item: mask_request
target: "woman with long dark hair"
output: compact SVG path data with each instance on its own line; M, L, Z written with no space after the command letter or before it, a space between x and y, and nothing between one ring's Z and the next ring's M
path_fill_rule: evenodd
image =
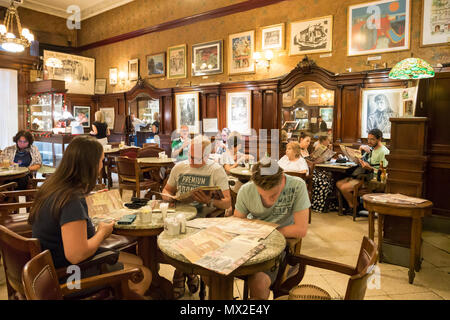
M113 231L114 222L108 223L100 222L96 231L88 214L88 209L85 198L95 187L98 175L102 168L103 152L103 147L95 138L87 136L82 136L74 138L66 150L61 161L54 174L51 175L38 191L29 218L29 222L32 226L32 236L40 240L42 250L48 249L51 253L56 268L77 264L91 257L97 253L100 245ZM124 264L131 267L139 267L144 275L144 279L136 284L129 281L130 289L141 295L148 289L151 281L151 272L142 265L142 261L136 256L121 252L119 256L119 263L112 268L116 270L123 268ZM95 275L87 270L82 277Z

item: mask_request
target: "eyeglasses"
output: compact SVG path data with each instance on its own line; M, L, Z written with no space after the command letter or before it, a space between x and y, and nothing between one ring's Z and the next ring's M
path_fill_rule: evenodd
M29 142L26 140L18 140L18 143L22 144L26 144Z

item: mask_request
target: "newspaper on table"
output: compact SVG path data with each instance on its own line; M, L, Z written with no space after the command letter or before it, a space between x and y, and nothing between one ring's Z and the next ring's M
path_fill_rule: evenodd
M119 191L116 189L114 190L98 192L92 194L86 197L86 201L88 208L88 212L91 219L94 224L98 224L98 222L103 221L108 221L117 220L125 215L134 213L134 211L124 207Z
M198 232L184 239L179 240L173 244L176 250L185 256L190 262L205 268L224 275L228 275L252 257L264 249L264 245L256 240L243 236L236 236L226 232L216 227L209 227Z
M279 225L259 220L254 220L244 219L233 217L229 217L225 218L198 218L187 222L187 226L192 228L203 229L215 226L225 232L239 235L243 235L249 238L253 238L257 240L267 238L273 231Z
M325 146L323 145L319 145L316 149L310 156L311 160L314 161L325 162L331 159L336 153L337 152L334 152Z
M411 197L401 194L381 194L377 195L370 196L370 198L374 201L378 202L387 203L408 204L415 205L426 202L428 200L412 197Z
M362 158L361 151L356 149L353 149L341 144L340 146L341 150L346 157L353 162L357 164L359 163L359 159L361 159Z
M162 195L173 199L177 201L184 202L193 202L192 196L195 191L203 191L207 196L211 196L212 199L219 200L224 199L224 196L222 190L217 186L202 186L197 188L196 188L189 191L185 193L177 195L174 196L169 194L163 193L157 193Z

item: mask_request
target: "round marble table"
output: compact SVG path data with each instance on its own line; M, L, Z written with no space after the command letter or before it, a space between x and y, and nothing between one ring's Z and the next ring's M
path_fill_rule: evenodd
M260 241L265 244L265 248L227 276L215 272L192 263L188 260L171 245L175 242L187 237L200 231L200 229L190 228L188 226L186 234L182 234L175 236L171 236L166 232L162 232L159 236L157 242L160 249L164 255L165 260L177 268L188 274L196 274L210 277L209 300L233 300L233 281L235 276L241 276L254 274L261 271L270 270L277 262L281 254L285 250L286 244L286 239L278 230L274 230L267 238Z
M159 263L163 261L162 257L158 257L157 237L164 229L163 223L155 224L153 222L149 223L143 223L138 213L136 219L131 225L120 225L116 223L114 227L114 233L120 235L136 237L138 238L138 255L143 259L143 264L151 270L152 274L152 282L148 294L152 296L153 299L174 299L173 294L172 285L170 281L160 276L159 275ZM180 213L184 214L187 220L191 220L196 217L197 211L195 207L184 205L178 205L173 213L173 208L169 208L168 216L176 215ZM151 214L160 215L162 214L157 211Z
M245 183L249 181L250 181L252 173L251 170L248 169L244 167L238 166L238 167L230 169L229 172L230 174L238 179L242 182Z
M154 166L165 166L173 164L177 161L176 160L175 158L171 158L163 159L156 157L147 157L143 158L137 158L138 163L141 164L148 164Z
M1 184L5 181L18 179L24 177L29 174L30 171L25 167L19 167L16 169L7 169L9 170L0 169L0 184Z

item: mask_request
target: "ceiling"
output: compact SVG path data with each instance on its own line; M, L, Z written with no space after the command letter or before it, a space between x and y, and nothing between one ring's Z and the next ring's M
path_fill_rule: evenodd
M20 6L37 11L61 17L66 18L72 14L74 14L65 12L70 5L76 5L80 7L81 11L81 20L84 20L99 14L133 1L135 0L23 0L23 2ZM10 5L10 0L0 0L0 4L6 7Z

